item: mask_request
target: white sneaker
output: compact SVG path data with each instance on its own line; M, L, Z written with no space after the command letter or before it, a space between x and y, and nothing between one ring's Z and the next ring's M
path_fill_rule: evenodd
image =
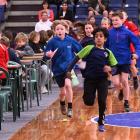
M42 88L41 86L41 93L43 94L48 93L48 91L44 85Z

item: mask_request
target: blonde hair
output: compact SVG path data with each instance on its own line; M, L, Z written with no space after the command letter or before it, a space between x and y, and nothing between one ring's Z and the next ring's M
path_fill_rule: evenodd
M28 37L25 33L21 32L20 32L16 35L15 39L15 42L19 42L21 40L27 43L28 43Z
M109 25L111 23L109 18L105 17L103 17L101 21L101 24L103 22L107 22Z
M67 25L66 21L62 20L55 20L52 25L52 30L54 31L57 25L61 24L63 26L67 29L68 29L68 23Z
M10 46L10 41L8 37L4 36L2 36L0 40L0 43L4 44L7 48L8 47Z

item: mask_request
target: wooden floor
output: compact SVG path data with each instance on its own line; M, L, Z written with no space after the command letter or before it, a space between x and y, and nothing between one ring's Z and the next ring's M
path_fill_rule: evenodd
M72 119L70 119L65 116L61 115L59 108L59 102L58 100L47 109L43 112L37 117L26 125L25 127L20 130L15 134L13 136L10 140L140 140L140 129L131 128L125 127L105 126L106 130L105 132L98 132L97 128L97 124L92 123L90 120L91 117L98 116L98 106L97 101L92 107L88 107L83 104L82 99L82 93L83 91L79 88L78 88L74 90L74 106L73 104L74 111L74 115ZM106 114L116 113L123 112L123 101L119 101L117 97L117 93L113 92L115 91L110 91L108 96L107 103L107 109ZM131 98L131 109L135 112L140 111L140 101L139 92L135 93L136 92L132 91Z

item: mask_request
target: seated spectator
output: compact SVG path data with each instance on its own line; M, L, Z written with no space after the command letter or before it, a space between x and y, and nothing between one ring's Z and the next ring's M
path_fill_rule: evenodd
M48 15L48 17L50 21L54 21L54 14L53 10L49 9L49 4L47 2L43 2L42 6L43 4L43 10L40 10L38 13L38 19L41 20L41 13L44 11L46 11Z
M90 0L88 1L89 3L89 7L92 7L97 13L102 14L103 14L103 11L107 9L109 1L110 0Z
M49 20L48 15L46 11L42 11L41 16L41 20L40 21L36 23L35 27L35 31L38 32L42 30L46 31L51 29L52 24L53 23Z
M1 41L1 43L5 45L8 49L9 60L12 61L16 62L20 64L21 64L20 59L17 55L15 50L14 49L10 47L10 41L6 36L2 36Z
M47 43L48 39L48 36L47 31L42 30L38 33L40 33L40 39L39 43L42 50L44 51L46 48ZM48 31L49 31L49 30L48 29Z
M5 30L2 35L8 38L10 42L10 48L16 49L15 48L14 35L14 33L13 32L9 30Z
M34 55L34 51L33 50L28 44L28 36L25 34L21 32L17 34L15 38L16 47L16 51L17 55L21 58L24 56L30 56Z
M59 10L58 19L64 19L72 21L75 19L73 19L74 15L73 17L73 11L71 11L68 7L68 3L64 1L62 4L62 8Z
M0 23L4 22L5 18L4 20L4 14L5 6L7 6L7 0L0 0Z
M95 11L92 7L89 7L88 10L88 18L93 17L91 16L99 15L99 13Z
M7 48L3 42L4 41L0 40L0 67L1 67L8 71L7 65L9 60L9 57ZM2 80L6 78L5 74L1 74L3 75L0 75L0 79L2 79ZM2 38L1 37L1 39L2 39Z
M96 20L94 16L92 16L88 18L87 21L92 22L92 24L95 30L96 26Z
M103 12L103 17L109 18L108 17L109 13L107 12L109 11L105 10Z
M42 53L43 51L41 48L39 43L40 39L40 33L36 32L37 31L32 31L29 35L29 45L33 50L35 53Z

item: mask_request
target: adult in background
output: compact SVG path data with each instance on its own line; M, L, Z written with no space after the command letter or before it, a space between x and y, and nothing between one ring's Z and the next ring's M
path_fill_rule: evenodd
M50 9L49 6L48 2L44 1L46 2L43 2L42 6L43 4L43 9L38 12L38 19L41 20L41 13L44 11L46 11L48 15L48 17L50 21L54 21L54 14L53 10Z
M102 14L104 10L106 10L108 7L109 0L89 0L88 3L89 3L89 7L93 7L93 8L97 13Z
M53 23L49 20L48 15L46 11L42 11L41 16L41 20L40 21L36 23L35 27L35 31L38 32L40 32L42 30L46 31L51 29L52 24Z
M73 21L74 20L73 17L73 11L72 11L68 8L68 4L67 1L64 1L62 4L62 8L60 8L58 16L58 19L63 19Z

